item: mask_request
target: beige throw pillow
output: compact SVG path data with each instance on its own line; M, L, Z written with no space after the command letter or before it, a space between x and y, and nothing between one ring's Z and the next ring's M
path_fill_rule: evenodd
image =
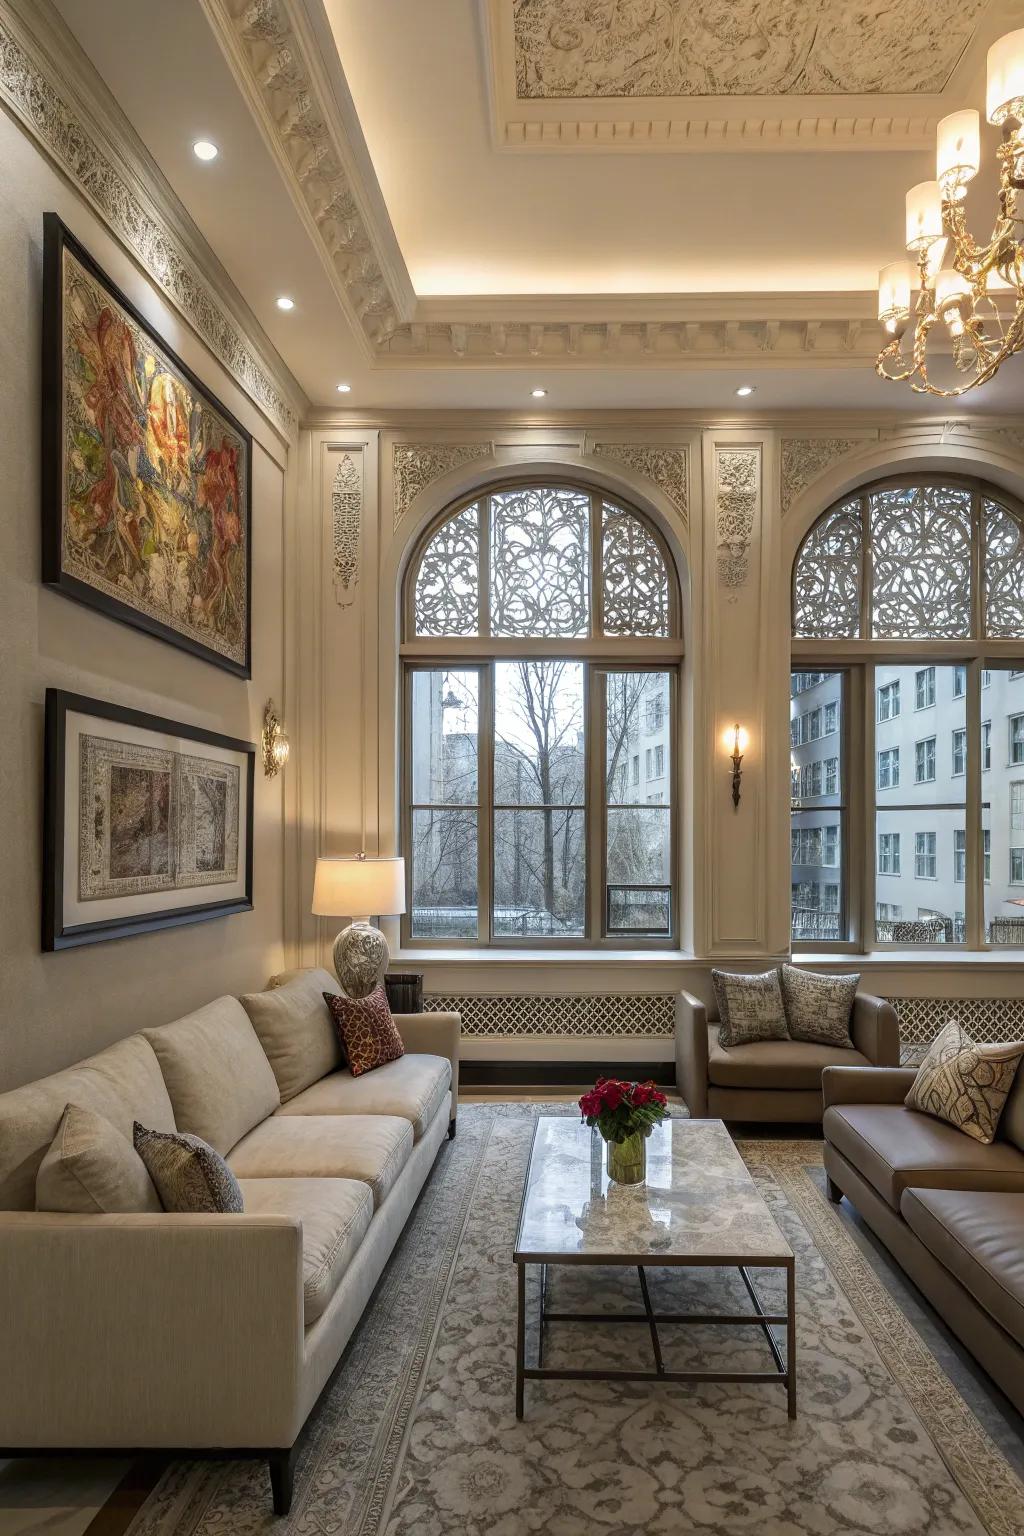
M102 1115L70 1103L65 1108L53 1141L43 1158L36 1177L36 1209L41 1211L83 1214L161 1211L160 1199L144 1163L127 1138Z
M860 975L838 975L815 973L783 963L781 970L782 988L788 1032L791 1039L838 1048L854 1049L850 1034L850 1021Z
M778 969L755 975L731 973L713 969L711 973L719 1014L719 1044L725 1048L766 1040L783 1040L789 1038Z
M324 994L338 992L338 982L328 972L314 967L262 992L243 995L240 1000L248 1015L276 1078L282 1104L344 1065L343 1053Z
M994 1140L1002 1112L1024 1053L1024 1043L976 1045L955 1020L950 1020L931 1044L905 1100L908 1107L942 1120L983 1144L990 1144Z
M178 1132L166 1133L147 1129L136 1122L133 1135L135 1147L147 1167L165 1210L180 1213L241 1213L244 1208L240 1186L227 1164L215 1149L196 1135Z

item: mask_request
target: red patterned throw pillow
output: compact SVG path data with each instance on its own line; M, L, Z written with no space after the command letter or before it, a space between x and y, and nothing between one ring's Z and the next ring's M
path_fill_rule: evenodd
M348 1065L354 1077L402 1057L405 1053L403 1042L393 1019L384 989L379 987L365 998L355 999L339 994L323 994L333 1017Z

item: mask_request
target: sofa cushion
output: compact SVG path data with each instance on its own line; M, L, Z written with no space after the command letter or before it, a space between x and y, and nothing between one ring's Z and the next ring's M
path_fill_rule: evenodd
M338 991L337 981L325 970L315 968L297 973L285 982L258 993L243 995L240 1000L248 1015L276 1078L282 1103L288 1102L300 1092L343 1065L343 1053L324 994Z
M100 1114L130 1141L136 1117L157 1129L174 1130L175 1124L173 1109L158 1061L149 1043L138 1033L63 1071L0 1095L0 1209L32 1210L35 1205L36 1178L41 1162L53 1141L65 1109L69 1101Z
M820 1090L822 1069L827 1066L869 1066L867 1058L855 1050L799 1041L781 1040L758 1041L725 1049L719 1044L719 1026L711 1024L708 1028L708 1080L716 1087L774 1090Z
M789 1039L778 967L761 974L731 973L712 968L711 976L719 1017L719 1044L726 1049L756 1041Z
M160 1063L178 1129L196 1135L223 1154L279 1106L280 1097L276 1079L247 1014L238 999L225 996L169 1024L143 1031Z
M150 1174L164 1210L176 1213L241 1213L244 1209L241 1191L237 1181L221 1155L201 1138L186 1132L156 1132L136 1122L133 1132L134 1145Z
M913 1188L904 1191L899 1208L907 1223L932 1254L958 1280L984 1310L1024 1348L1024 1193L978 1193Z
M346 1065L356 1077L399 1059L404 1053L404 1045L392 1016L384 988L380 985L365 997L353 998L337 993L324 995L337 1029Z
M1004 1141L985 1146L949 1126L898 1104L830 1105L822 1118L825 1137L874 1187L894 1210L899 1210L901 1195L908 1186L964 1190L1024 1192L1024 1153Z
M36 1180L36 1209L40 1211L85 1214L135 1213L162 1210L159 1196L142 1159L129 1140L104 1117L70 1102L66 1107L54 1139L42 1161Z
M905 1100L909 1107L942 1120L979 1142L990 1144L995 1138L997 1127L1024 1053L1024 1043L979 1045L972 1040L956 1020L950 1020L932 1042Z
M386 1198L413 1147L413 1128L407 1119L381 1115L307 1116L274 1116L253 1129L232 1151L227 1161L238 1179L299 1177L357 1179L370 1187L377 1206Z
M302 1222L304 1321L307 1328L322 1315L362 1241L375 1211L372 1193L365 1183L341 1178L259 1178L240 1181L247 1214L297 1216Z
M447 1092L451 1081L451 1065L447 1058L430 1055L405 1054L402 1058L356 1078L347 1069L332 1073L280 1107L277 1116L374 1114L398 1116L412 1123L415 1140L419 1140L431 1122Z
M999 1123L998 1137L1012 1143L1024 1153L1024 1068L1020 1068L1017 1072Z
M792 1040L810 1042L845 1050L855 1049L850 1036L851 1015L860 978L859 974L820 974L783 963L781 967L781 982L788 1032Z

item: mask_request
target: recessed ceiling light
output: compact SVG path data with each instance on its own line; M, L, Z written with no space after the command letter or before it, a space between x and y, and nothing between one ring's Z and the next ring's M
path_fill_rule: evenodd
M534 388L531 392L532 398L541 398L546 396L548 392L545 388Z
M740 397L747 397L751 395L755 392L755 387L750 385L742 385L735 390L736 395Z
M351 392L351 385L347 383L339 383L337 386L337 392L345 394Z
M219 152L217 145L208 140L200 139L193 143L193 152L198 159L204 162L209 162L216 158Z
M276 300L276 305L280 311L291 311L294 307L294 300L287 296L279 296Z

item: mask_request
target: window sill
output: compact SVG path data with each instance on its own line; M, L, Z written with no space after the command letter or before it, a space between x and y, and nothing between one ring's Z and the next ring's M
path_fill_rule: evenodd
M505 968L513 970L537 967L576 969L586 968L597 974L606 966L639 970L708 970L712 967L725 968L767 966L789 959L798 966L810 968L945 970L1002 969L1020 972L1024 967L1024 948L1001 951L968 951L951 948L944 953L916 950L877 950L865 953L853 951L801 951L790 957L761 954L702 957L683 950L546 949L479 948L395 949L390 957L393 969L427 970L441 966L454 969Z

